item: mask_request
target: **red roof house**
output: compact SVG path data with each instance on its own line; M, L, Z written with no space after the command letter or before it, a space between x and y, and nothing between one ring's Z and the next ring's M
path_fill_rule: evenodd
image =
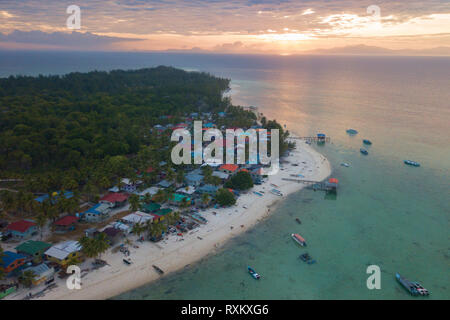
M75 229L75 224L78 222L79 218L75 216L68 215L61 218L56 221L55 222L54 224L56 228L56 231L65 232L70 231Z
M231 174L235 173L239 168L239 166L234 164L224 164L219 167L219 171L220 171Z
M30 237L31 236L37 231L37 225L33 221L27 220L19 220L21 221L14 222L8 225L6 229L9 233L11 233L13 237L17 238L21 238L21 239Z
M101 198L99 202L107 204L113 207L119 207L125 205L126 202L129 196L128 194L124 193L108 193L108 194Z

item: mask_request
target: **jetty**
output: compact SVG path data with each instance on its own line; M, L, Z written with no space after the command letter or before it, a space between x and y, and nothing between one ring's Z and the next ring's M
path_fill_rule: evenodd
M330 192L336 192L337 190L338 183L338 179L334 178L331 178L327 181L320 181L306 180L300 179L286 178L282 178L282 180L306 184L311 189L315 190L320 190Z

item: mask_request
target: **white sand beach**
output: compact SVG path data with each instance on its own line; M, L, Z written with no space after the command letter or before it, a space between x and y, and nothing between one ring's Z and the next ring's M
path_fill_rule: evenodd
M261 185L255 187L246 194L242 194L238 199L236 205L225 209L217 209L211 208L200 212L209 222L181 236L171 234L157 244L148 241L135 243L139 248L130 247L131 266L123 263L124 254L119 252L113 254L110 250L101 257L110 264L82 276L81 290L69 290L64 280L56 278L57 287L47 292L38 299L106 299L146 284L161 277L151 266L155 265L165 271L163 276L181 269L218 250L224 245L227 240L247 230L276 210L275 206L288 195L303 188L304 184L281 180L285 178L292 178L290 174L302 174L306 180L322 181L332 173L328 160L302 141L297 140L297 148L291 152L289 156L282 160L290 162L281 164L281 169L278 174L269 177L268 181ZM273 194L268 191L274 188L271 184L278 185L277 189L283 193L282 197ZM91 267L91 260L82 263L81 270ZM21 299L25 294L10 295L9 299ZM263 196L256 195L253 191L263 192ZM135 235L130 235L130 239L137 239Z

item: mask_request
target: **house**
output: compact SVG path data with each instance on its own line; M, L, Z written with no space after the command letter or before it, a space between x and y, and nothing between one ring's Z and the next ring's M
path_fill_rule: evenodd
M116 186L113 187L107 190L110 192L120 192L120 189Z
M112 227L108 227L102 231L106 236L110 245L110 246L114 245L119 242L122 238L123 236L123 232L119 229Z
M225 117L226 115L226 113L224 112L218 112L218 116L221 117Z
M263 181L264 176L263 175L263 169L261 168L257 168L250 171L250 174L254 183L254 184L258 185L262 183Z
M8 276L12 276L15 271L20 270L23 265L25 264L26 256L18 253L16 253L9 251L4 251L2 257L0 261L0 266L3 270L7 277Z
M42 203L48 199L50 198L48 193L38 197L34 199L36 201L40 203ZM60 192L53 192L52 195L52 204L55 204L58 200L59 195L60 197ZM66 191L63 195L63 198L69 199L73 197L74 193L70 191Z
M142 205L142 211L146 213L149 213L158 211L160 209L161 205L157 203L151 202L150 203L146 203Z
M14 222L8 225L6 229L7 233L11 234L14 239L25 239L29 238L34 235L37 234L37 225L31 220L19 220L21 221Z
M214 171L211 175L219 178L223 181L227 180L229 178L229 174L221 171Z
M75 227L79 220L79 218L75 216L68 215L61 218L54 222L55 230L55 232L59 233L63 233L75 230Z
M110 204L104 203L99 203L87 210L81 214L83 220L87 222L99 222L104 220L109 217L109 214L111 210Z
M64 242L59 243L51 247L44 253L47 259L48 260L57 263L64 267L72 258L81 258L81 250L82 248L78 241L69 240Z
M175 192L179 193L183 193L189 195L191 195L195 193L196 189L192 186L188 186L186 187L180 188Z
M100 232L95 228L87 228L89 229L84 230L85 236L89 238L93 238Z
M148 222L152 223L153 219L153 215L138 211L121 218L120 220L124 223L131 226L137 224L145 224Z
M24 242L15 248L16 252L20 254L24 255L33 260L33 262L40 262L42 259L45 251L52 246L52 244L40 241L29 240L25 242Z
M142 184L142 181L139 181L133 182L129 179L125 178L121 180L121 190L126 192L131 193L135 192L137 189L138 185Z
M191 201L191 198L183 194L174 193L173 195L172 193L172 198L168 200L168 203L172 205L179 206L183 204L185 204L190 205Z
M36 286L42 283L46 283L46 284L54 280L55 269L53 267L49 267L47 264L43 263L42 264L24 269L23 272L29 271L33 272L34 276L32 280L32 284Z
M197 191L200 194L208 194L212 196L214 196L219 188L219 187L213 185L207 184L208 185L204 185L198 188Z
M157 184L163 188L167 188L170 187L173 183L173 182L166 180L163 180Z
M148 188L138 193L138 195L142 196L146 196L144 195L148 194L152 196L156 194L157 194L160 189L161 188L155 187L152 187Z
M224 164L219 167L219 171L232 175L236 173L239 168L239 166L234 164Z
M163 220L164 220L165 216L172 212L172 209L168 208L163 208L165 209L161 209L151 214L153 217L153 222L159 222Z
M107 204L110 208L114 208L121 207L125 205L129 195L124 193L108 193L108 194L101 198L99 202L102 203Z
M185 179L186 183L190 186L194 186L195 187L199 186L202 182L204 178L204 176L196 172L193 171L185 175Z
M131 233L132 229L130 226L119 221L114 223L113 228L115 228L121 231L125 234L127 234Z

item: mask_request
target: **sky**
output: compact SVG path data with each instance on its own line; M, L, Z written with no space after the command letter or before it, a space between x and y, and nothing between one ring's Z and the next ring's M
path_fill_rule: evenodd
M382 47L394 50L419 50L450 46L450 0L410 0L406 1L364 0L135 0L40 0L0 0L0 49L34 49L125 51L185 51L196 52L294 54L329 48L361 45ZM75 11L66 12L71 4L80 7L80 19L74 20L71 16ZM72 23L79 21L80 29L68 29L67 19Z

